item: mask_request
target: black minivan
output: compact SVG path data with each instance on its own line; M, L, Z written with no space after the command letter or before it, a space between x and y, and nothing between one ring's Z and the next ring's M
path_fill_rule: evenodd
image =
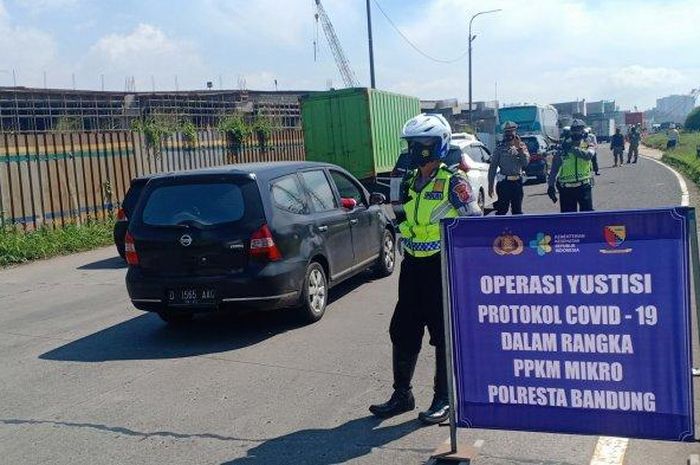
M190 320L195 313L242 307L271 309L296 306L307 321L313 322L321 318L325 311L329 288L370 267L379 276L389 276L395 267L395 230L383 204L386 200L382 194L369 194L357 180L342 168L329 164L305 162L277 162L236 165L157 175L148 181L130 221L125 247L129 268L126 278L127 289L134 306L141 310L157 312L168 323L182 323Z

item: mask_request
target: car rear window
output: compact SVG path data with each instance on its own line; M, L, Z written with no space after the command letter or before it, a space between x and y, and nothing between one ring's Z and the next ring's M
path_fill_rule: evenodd
M539 142L537 138L523 138L522 140L526 145L528 149L528 150L531 154L535 154L539 152L540 148L540 146Z
M400 154L397 160L396 164L394 168L395 171L401 170L406 171L412 169L411 164L411 160L409 154L404 152Z
M461 149L456 147L452 147L448 152L447 156L443 161L444 164L448 166L452 166L460 164L462 160L463 153Z
M124 210L127 216L131 216L131 215L146 184L145 182L139 182L131 185L131 186L127 192L122 203L122 207Z
M209 226L237 221L243 218L246 210L243 193L241 187L235 183L219 182L217 183L200 183L165 185L155 188L150 194L143 208L142 220L145 224L153 226L174 226L193 223L205 226Z

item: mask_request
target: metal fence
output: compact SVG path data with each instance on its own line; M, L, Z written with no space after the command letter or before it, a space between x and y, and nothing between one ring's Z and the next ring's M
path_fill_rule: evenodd
M284 129L273 132L263 143L253 136L239 145L232 144L221 132L215 130L199 131L195 139L191 140L178 133L165 137L155 146L149 145L140 133L132 131L89 133L0 134L0 225L17 225L27 230L35 229L42 226L58 227L71 223L82 222L90 218L103 219L113 214L120 204L133 178L159 172L187 170L235 163L304 160L305 156L302 129Z

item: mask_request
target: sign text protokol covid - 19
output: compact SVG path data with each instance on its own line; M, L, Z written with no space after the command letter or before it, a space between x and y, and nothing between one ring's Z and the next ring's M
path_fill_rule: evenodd
M688 229L689 208L657 210L498 218L444 220L453 332L458 426L583 434L596 434L685 441L694 439L691 370Z

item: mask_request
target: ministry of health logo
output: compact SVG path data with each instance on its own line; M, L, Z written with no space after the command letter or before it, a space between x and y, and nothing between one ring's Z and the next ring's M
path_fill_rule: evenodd
M552 237L544 233L538 233L535 239L531 240L529 243L529 247L536 251L539 256L543 256L548 253L552 252L552 247L551 243L552 241Z

